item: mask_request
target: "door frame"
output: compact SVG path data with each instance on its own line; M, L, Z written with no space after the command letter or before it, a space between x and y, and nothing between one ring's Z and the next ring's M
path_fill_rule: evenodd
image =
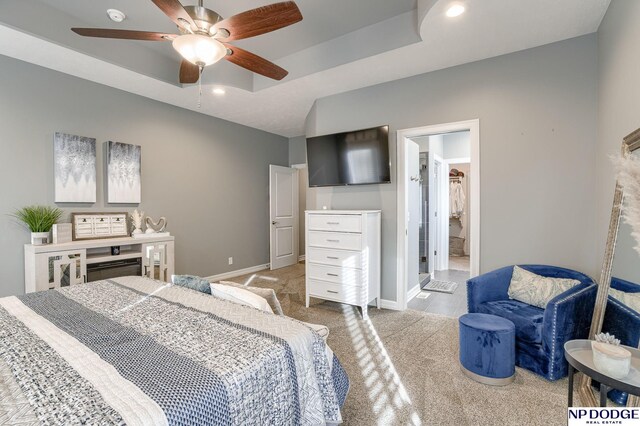
M403 180L408 186L410 181L414 181L417 177L418 192L419 190L419 180L420 174L419 157L420 151L419 144L413 141L407 141L406 147L410 142L416 145L418 157L414 159L418 164L418 176L415 177L411 176L411 170L407 167L405 167L405 173ZM421 283L419 279L420 271L419 258L417 255L413 262L416 267L416 274L414 277L415 283L409 284L408 290L413 291L415 295L419 292ZM420 224L419 226L420 214L417 218L413 218L412 221L417 223L418 236L417 234L416 236L418 240L417 244L419 253L419 234ZM408 148L405 152L404 161L406 165L410 161ZM409 202L407 200L407 216L411 218ZM409 239L409 235L407 231L407 246ZM409 270L409 262L407 262L407 270ZM418 199L418 206L420 210L421 208ZM407 229L409 225L409 221L407 221Z
M480 189L480 124L479 119L462 121L398 130L396 134L397 158L397 240L397 292L396 299L398 310L405 310L407 306L407 277L408 261L407 255L408 249L408 205L407 188L404 177L406 173L406 138L463 131L470 131L471 157L471 183L470 188L471 198L475 201L471 204L470 213L471 238L470 247L470 272L471 278L480 274L480 208L481 204Z

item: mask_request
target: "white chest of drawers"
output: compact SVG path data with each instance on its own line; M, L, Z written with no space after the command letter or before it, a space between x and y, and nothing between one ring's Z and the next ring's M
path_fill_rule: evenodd
M367 318L367 307L375 298L377 307L380 308L380 256L381 212L377 210L365 210L361 211L349 210L319 210L315 211L306 211L306 307L311 297L361 306L363 318Z

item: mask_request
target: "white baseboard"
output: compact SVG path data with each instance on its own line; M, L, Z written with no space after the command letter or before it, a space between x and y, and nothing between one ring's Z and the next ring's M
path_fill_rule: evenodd
M400 310L398 306L398 305L397 301L393 301L389 300L381 299L380 303L381 307L381 308L385 309L396 310Z
M302 261L306 260L305 259L305 255L300 255L298 259L299 262Z
M227 272L211 276L204 278L210 281L217 281L244 275L265 270L269 268L269 264L258 265L238 270L232 271Z
M407 300L409 301L411 300L421 292L420 284L417 284L417 285L410 289L407 296Z

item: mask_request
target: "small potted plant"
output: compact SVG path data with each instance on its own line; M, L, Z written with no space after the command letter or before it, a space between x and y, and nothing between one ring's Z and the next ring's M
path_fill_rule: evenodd
M49 234L53 225L59 220L63 213L62 210L55 207L34 205L21 208L15 212L14 217L24 223L31 232L31 244L36 245L49 244Z

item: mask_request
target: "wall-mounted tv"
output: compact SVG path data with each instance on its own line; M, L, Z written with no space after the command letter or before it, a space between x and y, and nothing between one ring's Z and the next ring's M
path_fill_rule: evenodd
M307 159L310 187L356 185L387 183L391 181L390 171L388 125L373 128L315 137L307 138Z

